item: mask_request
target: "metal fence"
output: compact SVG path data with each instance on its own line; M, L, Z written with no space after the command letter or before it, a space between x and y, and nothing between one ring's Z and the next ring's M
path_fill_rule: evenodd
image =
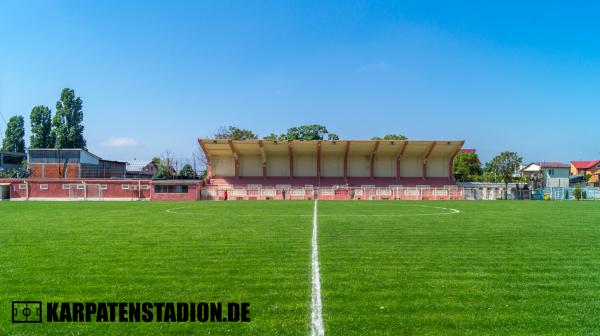
M575 200L575 193L576 188L572 187L556 187L552 188L545 188L536 190L531 196L531 199L538 200ZM600 200L600 188L596 187L587 187L581 187L581 200Z
M311 200L317 198L323 200L460 200L465 198L465 190L457 186L433 187L426 186L408 187L395 186L385 187L366 186L358 187L336 186L323 187L279 185L275 186L249 185L245 186L227 185L219 185L201 188L201 199L206 200L289 200Z

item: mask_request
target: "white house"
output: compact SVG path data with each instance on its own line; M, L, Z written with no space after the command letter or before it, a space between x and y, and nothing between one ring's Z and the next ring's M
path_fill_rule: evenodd
M569 179L570 165L565 164L558 162L535 162L525 165L520 171L522 174L529 177L530 185L533 190L540 187L546 188L557 187L569 187Z

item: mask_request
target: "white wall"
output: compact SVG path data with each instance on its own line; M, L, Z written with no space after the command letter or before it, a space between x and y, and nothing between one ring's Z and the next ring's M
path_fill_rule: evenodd
M330 155L321 155L321 176L326 177L343 177L344 173L344 155L342 154L335 155L334 153Z
M267 176L280 177L285 176L289 176L289 158L288 154L282 155L269 154L267 157Z
M400 165L400 173L401 177L422 177L422 166L423 162L422 158L418 157L411 157L407 156L401 158Z
M261 155L239 155L239 172L240 176L252 176L250 177L262 176L262 159Z
M370 171L369 164L370 164L368 155L362 155L349 155L348 162L348 175L351 177L370 177Z
M375 177L396 177L396 161L394 156L388 155L385 156L381 155L376 155L374 162L374 173Z
M448 177L448 163L449 159L442 157L430 157L427 161L427 177Z
M308 154L300 154L298 155L294 155L294 176L305 177L317 177L316 166L316 155Z
M235 176L234 164L234 160L232 156L213 156L211 158L212 176Z

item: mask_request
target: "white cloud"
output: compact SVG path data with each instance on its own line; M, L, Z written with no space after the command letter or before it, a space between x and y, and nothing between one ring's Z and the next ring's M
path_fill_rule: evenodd
M103 145L110 147L128 147L135 146L139 143L135 139L127 137L110 137L104 141Z

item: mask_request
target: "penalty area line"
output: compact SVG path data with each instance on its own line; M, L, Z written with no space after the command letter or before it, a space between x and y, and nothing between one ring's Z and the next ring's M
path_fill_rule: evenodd
M318 255L317 232L318 234L317 211L317 199L314 202L313 220L312 243L312 254L311 258L312 272L312 289L311 302L312 300L311 309L312 307L311 316L311 336L325 336L322 312L321 286Z

